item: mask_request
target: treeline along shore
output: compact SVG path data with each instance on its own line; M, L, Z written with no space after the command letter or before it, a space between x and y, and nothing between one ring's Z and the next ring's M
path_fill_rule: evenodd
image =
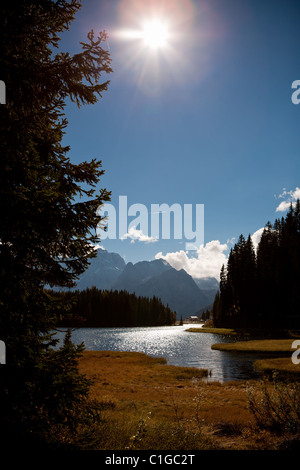
M60 318L59 326L72 327L123 327L156 326L171 325L175 324L176 318L176 313L162 303L160 299L154 296L151 298L141 297L126 291L115 291L102 290L92 287L84 290L66 291L52 293L62 302L70 304L69 313Z
M227 265L222 267L220 275L220 290L216 296L213 307L213 317L214 325L218 327L232 328L281 329L300 330L300 291L299 287L300 273L300 202L299 200L291 206L285 218L276 219L273 225L269 222L265 226L259 243L255 251L250 235L247 240L242 234L229 255Z

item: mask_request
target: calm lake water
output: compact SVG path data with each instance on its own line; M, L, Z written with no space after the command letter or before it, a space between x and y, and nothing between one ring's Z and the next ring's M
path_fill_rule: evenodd
M72 339L75 344L84 343L87 350L135 351L166 358L168 364L209 369L211 375L208 379L223 382L230 380L244 380L261 377L253 368L253 362L257 359L257 355L219 351L211 349L211 345L215 343L231 342L234 340L225 336L206 333L198 333L186 332L187 328L201 325L190 325L186 324L182 326L145 327L125 328L81 328L73 331ZM57 333L58 337L62 337L62 333Z

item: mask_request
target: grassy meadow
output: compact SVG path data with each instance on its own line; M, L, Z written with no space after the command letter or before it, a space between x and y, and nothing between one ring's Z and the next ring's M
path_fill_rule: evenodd
M212 349L217 349L223 351L233 351L253 353L269 353L282 354L291 356L293 351L292 347L293 339L261 339L257 340L240 341L232 343L218 343L212 345Z
M126 449L137 450L151 449L160 450L258 450L284 448L295 441L295 431L273 423L267 427L261 424L265 420L259 420L256 408L261 405L261 385L256 381L234 381L223 383L206 380L207 370L167 365L165 359L150 357L143 353L106 351L85 351L79 363L80 372L93 381L91 389L91 398L99 402L100 410L100 419L94 435L94 448L105 450L122 450ZM262 409L259 416L266 412L269 416L269 409ZM296 430L300 433L300 427L296 417ZM273 391L277 388L270 383L269 388ZM270 397L266 397L266 406L270 401Z

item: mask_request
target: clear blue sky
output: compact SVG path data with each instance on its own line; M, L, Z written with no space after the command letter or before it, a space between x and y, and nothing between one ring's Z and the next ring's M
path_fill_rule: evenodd
M83 0L81 9L70 28L62 37L62 48L74 53L79 51L79 44L92 27L95 32L105 29L109 34L108 46L111 54L113 72L109 89L97 104L76 109L75 105L68 105L66 111L69 124L64 141L71 146L70 157L74 163L96 157L102 160L106 172L101 184L112 192L112 204L118 209L119 195L127 195L129 206L137 202L149 208L153 203L205 204L204 245L217 241L207 253L190 252L195 270L207 264L211 258L227 255L223 245L242 234L248 236L285 212L275 212L280 202L293 198L291 193L300 187L300 107L291 103L292 81L300 79L300 0L148 0ZM148 243L128 240L104 240L102 245L109 251L119 252L128 261L153 259L159 252L180 264L186 262L183 241L171 239ZM121 34L124 30L139 31L149 18L158 18L168 24L169 34L166 47L154 51L145 45L141 38L129 38ZM286 194L280 198L285 187Z

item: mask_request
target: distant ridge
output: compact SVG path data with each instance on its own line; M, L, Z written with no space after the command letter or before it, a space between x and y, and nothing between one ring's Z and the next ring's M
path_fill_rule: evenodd
M146 283L150 280L171 269L173 269L168 263L162 260L154 260L152 261L142 261L135 264L129 262L119 277L113 285L112 288L118 290L127 290L130 292L136 291L138 285L142 285Z
M179 270L179 271L171 267L167 270L158 275L153 277L146 282L141 284L137 287L136 294L143 296L148 296L153 293L153 294L161 299L164 304L168 304L172 311L176 311L178 319L181 315L184 317L188 316L199 310L199 306L203 306L209 303L208 299L202 291L198 287L190 275L186 273L183 269Z
M98 250L98 254L96 258L91 259L89 268L81 275L77 283L77 289L82 290L94 286L101 290L105 289L110 290L113 284L118 278L125 268L126 264L123 258L119 254L111 252L111 253L104 250Z
M101 290L124 290L137 295L151 298L155 296L161 299L164 304L169 306L171 310L176 311L178 320L181 316L184 318L197 312L202 311L213 302L214 297L219 287L217 279L212 278L194 279L183 269L177 270L168 264L165 260L159 259L151 261L141 261L134 264L131 262L125 263L124 259L117 253L111 253L102 249L98 251L97 257L92 259L89 268L80 276L76 288L81 290L94 286Z

